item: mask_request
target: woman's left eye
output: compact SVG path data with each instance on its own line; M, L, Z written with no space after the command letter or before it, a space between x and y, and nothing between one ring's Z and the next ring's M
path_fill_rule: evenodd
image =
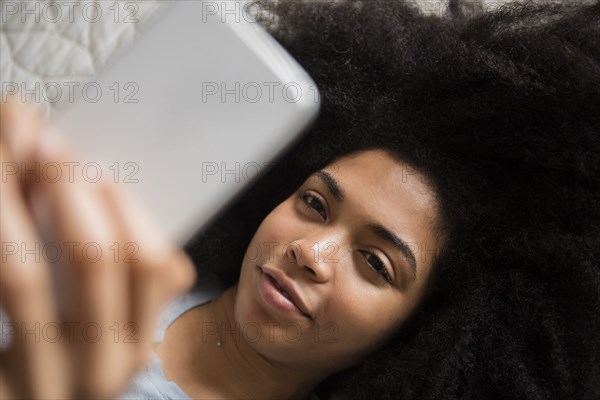
M318 212L321 217L326 221L327 216L325 208L320 200L315 196L307 192L300 192L299 195L303 202L309 207L314 210Z
M389 283L392 284L393 280L389 274L384 264L379 257L372 253L364 251L361 251L362 254L365 255L365 259L371 268L372 268L384 279Z

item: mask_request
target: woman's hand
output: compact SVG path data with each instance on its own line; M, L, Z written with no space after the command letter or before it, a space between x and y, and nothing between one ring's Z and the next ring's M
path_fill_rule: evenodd
M89 183L74 174L72 183L63 169L61 179L48 179L42 172L76 161L62 138L42 130L41 117L26 107L10 101L0 105L0 161L2 165L2 178L0 191L1 231L0 303L11 321L3 326L11 341L10 349L0 354L0 398L44 398L63 399L87 397L102 398L114 397L126 389L131 378L147 361L152 348L153 328L158 311L169 299L189 289L195 281L195 269L183 251L164 239L132 196L106 182ZM60 276L60 296L56 295L52 275ZM65 304L59 308L59 296ZM48 257L58 262L49 264Z

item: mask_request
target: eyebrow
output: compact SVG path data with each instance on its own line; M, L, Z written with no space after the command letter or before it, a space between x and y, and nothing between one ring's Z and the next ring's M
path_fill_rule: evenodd
M320 170L314 174L319 177L327 187L331 194L337 201L338 203L342 203L344 199L344 194L340 187L339 182L328 173L324 171Z
M410 267L411 277L410 275L411 281L416 280L416 259L414 254L410 247L406 242L396 235L390 230L383 226L375 223L376 224L369 224L368 227L373 234L393 245L397 250L401 252L408 261ZM337 180L327 172L321 170L314 173L325 185L338 204L342 204L345 196Z
M372 232L384 240L390 243L405 256L409 263L411 275L410 274L411 281L416 281L416 260L414 254L407 243L392 232L388 229L378 224L369 224L369 227Z

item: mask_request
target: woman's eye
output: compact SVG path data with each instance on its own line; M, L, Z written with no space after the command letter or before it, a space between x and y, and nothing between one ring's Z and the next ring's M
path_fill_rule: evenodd
M321 217L325 220L327 216L325 209L321 201L316 197L306 192L299 193L301 198L306 205L312 209L318 212Z
M361 251L370 267L374 269L381 277L391 284L394 283L392 279L380 258L373 254L365 251Z

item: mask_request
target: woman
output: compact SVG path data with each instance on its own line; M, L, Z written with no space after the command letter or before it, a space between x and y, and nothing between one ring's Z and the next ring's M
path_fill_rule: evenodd
M321 118L305 141L214 227L186 248L200 267L213 269L233 285L215 300L184 313L171 324L156 351L167 377L192 398L305 398L314 388L322 397L363 398L594 398L600 395L597 333L600 323L594 307L600 305L598 166L600 119L600 58L599 7L517 7L468 21L427 19L396 2L370 2L368 7L352 2L338 4L282 4L276 8L278 18L266 20L275 35L319 83L324 107ZM53 369L54 377L42 373L43 363L25 359L18 383L42 376L35 386L9 387L16 394L48 394L41 389L62 381L59 395L112 395L122 389L150 348L147 323L140 325L141 344L135 349L109 342L103 347L82 343L88 364L77 353L42 345L39 353L21 345L26 355L55 351L66 367ZM68 206L88 216L86 229L64 223L64 237L118 237L140 243L141 265L159 268L172 252L156 235L138 227L145 219L128 217L111 189L94 206L86 188L76 185L78 203L70 203L53 188L45 188L59 210ZM137 267L132 295L123 287L125 279L106 263L103 283L121 282L121 297L113 304L148 304L140 298L153 299L143 312L124 315L98 291L78 293L80 318L89 310L124 321L153 314L156 305L191 281L185 261L175 259L170 262L179 274L163 296L151 295L152 280ZM8 279L3 265L3 304L13 316L31 309L43 313L41 296L16 297L21 288ZM3 157L60 159L65 153L29 152L12 137L2 117ZM22 205L23 199L8 198L3 185L2 233L16 243L31 232L18 232L5 212L6 204ZM314 340L317 327L334 328L333 341ZM239 323L240 339L226 340L223 328ZM271 334L254 341L246 328L257 325ZM90 216L90 207L113 222L112 230ZM286 328L292 323L300 334L291 341ZM48 317L48 313L15 319L35 321ZM216 326L216 334L202 336L204 328ZM37 301L38 307L22 308L25 301ZM101 285L85 280L87 290ZM91 271L76 262L76 271ZM297 307L286 307L288 295Z

